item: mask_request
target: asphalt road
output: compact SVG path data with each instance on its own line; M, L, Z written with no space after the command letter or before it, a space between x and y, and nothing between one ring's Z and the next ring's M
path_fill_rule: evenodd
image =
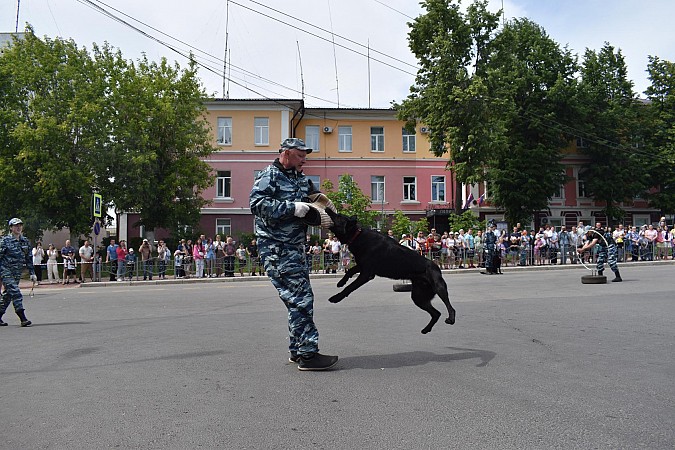
M624 266L622 272L625 282L582 286L583 269L509 272L499 277L468 273L446 276L458 318L454 327L443 323L446 313L429 335L419 334L429 316L414 306L407 293L394 293L390 280L376 279L336 306L325 300L337 290L334 278L314 279L315 313L323 352L341 356L337 371L301 372L287 361L286 312L266 277L246 282L169 285L114 285L103 288L41 289L24 303L34 327L22 328L11 310L3 318L10 326L1 328L0 367L0 448L96 449L100 448L355 449L424 449L675 448L675 311L673 265Z

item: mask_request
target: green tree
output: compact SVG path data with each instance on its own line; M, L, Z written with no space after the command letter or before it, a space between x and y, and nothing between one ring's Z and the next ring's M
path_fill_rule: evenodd
M637 102L632 83L627 77L627 70L622 53L606 43L600 51L586 50L581 68L581 78L577 98L580 115L579 126L584 145L580 149L589 159L583 169L586 191L598 201L604 202L603 211L611 222L623 217L624 211L617 203L630 200L647 189L646 183L645 158L632 150L637 137L641 132L638 119L642 112Z
M505 145L497 147L485 165L485 179L489 181L492 189L488 194L493 203L504 210L506 220L511 223L528 222L535 211L546 209L550 198L566 181L562 164L562 149L567 147L572 137L568 131L568 125L575 122L575 112L572 97L576 88L575 75L577 68L575 59L568 49L563 49L547 35L543 28L528 19L515 19L505 24L500 34L489 44L491 57L489 64L487 82L490 92L500 100L497 104L504 123L503 134Z
M396 238L401 239L402 234L407 234L411 233L412 229L412 222L408 216L404 214L401 210L395 210L392 221L391 228Z
M647 149L643 148L641 154L648 150L650 157L646 159L650 162L648 182L648 186L658 186L658 191L649 195L651 205L659 209L665 214L675 214L675 63L650 56L647 70L651 83L645 92L651 103L647 106L651 131L644 141L647 145Z
M413 237L416 237L419 232L423 232L426 236L429 232L430 230L429 223L426 217L422 218L412 222L412 231Z
M461 11L459 1L447 0L427 0L420 3L427 12L410 23L409 46L421 66L410 94L397 108L399 119L407 121L410 129L419 120L430 128L428 137L433 151L438 157L449 152L450 169L457 174L456 182L477 182L484 178L483 166L488 155L503 144L503 126L493 99L489 97L485 81L486 65L489 59L488 45L499 23L499 13L490 13L487 9L487 1L477 1L468 6L466 14ZM462 205L456 201L455 209L459 214ZM454 192L461 191L459 185Z
M329 199L334 203L336 208L339 213L350 216L356 216L357 220L364 226L371 228L375 227L377 218L379 213L370 209L371 203L371 199L364 194L360 189L358 185L349 174L344 174L339 177L337 190L334 190L334 185L329 179L325 179L322 183L322 190Z
M73 234L85 233L90 227L90 209L91 187L94 183L94 175L89 169L93 150L90 146L89 122L97 115L86 110L88 97L98 94L94 91L92 63L85 50L78 49L73 41L46 39L42 41L33 35L29 27L24 39L16 41L0 55L0 77L9 81L3 90L1 103L2 115L6 118L4 140L7 145L1 161L3 198L11 197L3 207L9 207L19 215L26 215L37 221L36 228L40 229L68 227Z
M568 50L563 50L536 24L524 18L508 22L498 34L499 14L487 11L487 1L474 1L463 14L456 0L429 0L422 3L427 12L412 22L408 45L419 60L421 68L408 98L398 105L399 117L412 123L417 120L429 125L432 148L437 155L449 153L449 167L456 173L458 182L470 184L490 181L490 201L505 212L507 220L514 222L529 220L534 212L546 208L550 197L565 181L560 152L570 141L560 123L570 121L573 116L570 97L574 87L575 61ZM454 203L458 215L461 205Z
M40 40L28 26L25 39L16 41L0 55L0 115L3 125L0 129L0 188L3 194L0 203L2 210L29 217L37 230L68 227L74 235L88 232L91 225L90 199L93 190L100 192L107 206L140 213L140 223L150 229L161 227L176 230L196 223L205 200L200 195L212 182L209 166L202 160L212 151L209 128L204 115L204 92L196 76L196 66L192 61L185 71L163 59L160 63L151 63L144 58L136 64L124 60L120 53L107 46L94 48L93 57L70 40Z
M113 175L99 178L100 190L119 210L134 211L140 214L139 225L144 225L146 229L165 228L177 233L184 228L196 225L200 216L200 210L207 202L200 194L213 182L210 167L203 159L215 150L210 143L210 130L204 114L203 99L205 95L197 78L195 64L191 61L188 69L183 70L176 64L172 66L164 59L157 63L142 59L135 64L124 61L119 53L106 46L94 49L101 78L115 84L109 87L106 108L107 117L114 132L114 139L102 135L99 146L107 157L96 161L97 173Z
M470 210L468 210L459 215L451 214L448 219L449 225L449 229L456 232L462 229L467 230L469 229L480 230L484 229L484 221L480 221L478 217Z

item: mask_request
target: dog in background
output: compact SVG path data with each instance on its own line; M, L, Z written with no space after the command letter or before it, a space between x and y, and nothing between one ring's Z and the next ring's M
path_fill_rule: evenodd
M350 217L325 209L333 223L330 229L342 243L346 243L354 258L356 265L347 270L336 286L343 287L351 277L358 273L358 277L341 291L328 299L333 303L338 303L364 284L378 276L399 280L410 280L412 285L411 297L415 305L431 315L431 321L420 331L424 334L429 333L442 314L430 302L437 294L446 306L449 315L444 323L455 324L455 311L450 303L447 288L440 269L433 261L425 258L418 253L379 233L359 225L355 217Z
M498 247L493 254L492 265L492 273L495 274L502 274L501 265L502 263L501 252Z

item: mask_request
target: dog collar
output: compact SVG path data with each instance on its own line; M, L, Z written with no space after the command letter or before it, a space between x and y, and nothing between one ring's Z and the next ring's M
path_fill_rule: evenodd
M358 228L354 235L351 238L347 243L347 245L351 245L360 234L362 231L362 229L360 228Z

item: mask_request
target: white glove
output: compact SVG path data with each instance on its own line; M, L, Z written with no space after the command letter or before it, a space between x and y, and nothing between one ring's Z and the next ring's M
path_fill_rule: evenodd
M309 210L309 204L304 202L298 202L300 201L296 202L295 203L295 210L294 215L297 217L301 218L305 217Z
M33 282L37 282L37 277L34 273L33 275L30 275L30 280Z

